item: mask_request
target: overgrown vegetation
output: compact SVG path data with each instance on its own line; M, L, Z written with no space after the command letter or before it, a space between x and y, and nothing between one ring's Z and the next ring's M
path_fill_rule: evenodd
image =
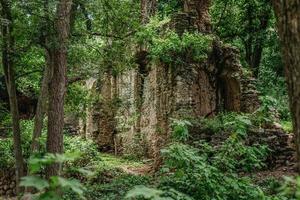
M276 15L295 16L289 13L275 13L277 8L269 0L140 0L54 0L0 0L0 61L0 195L28 198L39 200L95 200L251 200L300 200L300 178L283 176L295 175L293 155L293 128L300 123L294 123L300 117L298 112L290 112L291 108L297 111L299 92L294 83L298 74L292 67L299 61L299 47L290 55L291 47L300 40L295 35L294 41L286 44L286 56L282 56L279 36L288 37L276 25ZM275 141L275 150L259 139L270 138L277 139L276 135L284 135L287 153L280 155L285 162L271 169L267 160L276 156L276 150L281 141ZM288 12L299 10L294 0L282 0L285 4L294 1L293 9L284 9ZM292 24L287 19L278 21L300 26L295 17ZM12 173L12 177L2 177L2 173ZM243 106L249 107L250 112L244 113ZM33 137L37 140L37 147L33 147ZM285 78L284 70L289 78Z

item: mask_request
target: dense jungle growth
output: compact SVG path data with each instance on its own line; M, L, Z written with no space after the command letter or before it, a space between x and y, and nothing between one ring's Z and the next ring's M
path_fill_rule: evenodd
M48 200L196 200L300 200L300 0L294 0L0 0L0 150L0 199Z

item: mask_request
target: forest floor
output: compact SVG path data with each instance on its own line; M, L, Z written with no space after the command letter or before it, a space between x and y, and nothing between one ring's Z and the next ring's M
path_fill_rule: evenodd
M151 160L142 160L140 161L136 160L128 159L110 154L101 154L101 159L102 167L105 173L109 173L113 170L118 170L124 174L131 176L149 176L153 175L152 164ZM295 167L291 164L288 166L283 166L276 169L266 170L254 172L251 174L244 174L245 176L249 176L253 178L257 183L262 183L266 180L272 179L277 180L281 180L287 176L291 177L292 176L296 176ZM18 198L7 198L9 197L2 198L0 196L0 200L15 200ZM110 176L106 178L111 179L107 181L110 182L118 177Z
M297 174L294 168L295 167L286 166L284 166L276 169L261 171L256 172L255 174L258 179L264 179L270 177L272 177L276 179L279 179L285 176L296 176Z
M150 174L152 170L152 166L148 164L143 164L143 165L138 167L126 166L122 166L121 169L124 173L132 175L148 175Z

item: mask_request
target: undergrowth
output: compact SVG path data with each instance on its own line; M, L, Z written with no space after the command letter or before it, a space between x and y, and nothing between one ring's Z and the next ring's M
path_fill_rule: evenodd
M192 137L188 131L194 123L186 120L172 120L173 135L171 143L161 151L163 162L160 171L152 176L148 175L140 176L126 173L123 168L138 168L144 166L143 162L101 153L97 150L97 145L91 140L78 136L65 135L65 153L69 154L76 151L81 152L80 157L73 159L66 159L64 176L76 178L82 182L85 188L80 195L71 190L72 185L64 191L64 200L75 200L80 198L105 200L116 199L150 199L159 200L163 199L174 200L180 199L185 200L236 200L243 199L272 200L298 199L298 180L288 179L284 184L276 180L266 180L257 184L251 177L244 174L252 174L264 167L264 160L269 152L267 147L262 145L246 146L249 128L265 123L269 120L255 118L251 115L239 115L230 113L220 115L213 119L202 120L203 128L221 134L228 131L228 138L218 145L213 145L205 141L189 142ZM29 136L32 131L32 122L26 121L22 124L23 136L27 141L23 148L29 148L30 140ZM0 156L2 165L12 165L13 160L10 154L4 154ZM0 150L4 152L11 152L6 149L12 149L12 141L8 139L1 143ZM70 183L66 180L60 179L65 181L60 184ZM42 137L41 145L45 144Z

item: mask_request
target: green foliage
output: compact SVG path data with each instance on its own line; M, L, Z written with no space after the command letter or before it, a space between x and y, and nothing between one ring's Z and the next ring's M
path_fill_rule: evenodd
M82 137L78 136L65 136L64 139L64 143L65 153L80 152L81 152L81 156L74 160L71 164L78 167L82 167L87 165L98 159L100 159L99 156L100 155L98 151L97 146L91 139L86 139Z
M128 175L123 175L121 176L116 178L111 181L101 184L97 184L88 186L86 192L85 190L85 195L87 199L111 200L114 199L123 199L128 191L136 185L148 185L150 181L149 177L140 176ZM73 198L65 198L68 199L75 199Z
M159 0L158 3L158 8L159 16L164 17L171 15L176 12L180 11L183 6L183 1L181 0Z
M189 146L181 144L173 144L168 149L163 151L165 159L164 171L168 171L168 176L162 177L161 186L171 187L196 199L263 199L263 193L259 188L252 184L250 180L246 178L241 178L236 174L230 168L235 168L240 164L245 164L233 159L225 163L219 162L225 160L224 155L236 158L235 152L224 150L229 146L225 144L224 147L216 151L214 156L210 157L207 153L200 153L199 150ZM228 165L229 169L225 169L223 165ZM254 154L258 152L250 152L251 157ZM231 162L230 165L227 163Z
M135 35L137 43L146 45L149 49L149 57L155 60L159 60L165 63L179 65L183 65L189 61L200 62L207 58L207 54L211 51L213 36L196 33L189 33L187 32L180 36L173 31L167 28L170 21L168 18L161 20L157 18L152 18L150 22L143 27Z
M85 118L85 112L84 112L91 100L88 97L88 92L84 87L79 84L73 84L69 86L68 89L66 97L66 102L65 104L66 112L77 116L78 117Z
M2 169L6 169L11 167L12 165L13 167L14 162L13 147L13 143L12 139L4 139L0 138L0 168Z
M280 192L278 196L278 199L289 200L299 200L300 198L300 177L293 178L289 177L285 177L285 179L284 183L279 189Z
M26 187L30 187L34 188L38 190L38 194L33 195L33 198L39 200L55 200L60 199L63 193L70 190L77 194L79 197L83 197L84 188L82 184L78 180L72 179L67 179L60 176L53 176L48 179L43 178L42 176L38 175L42 170L45 166L53 164L59 164L60 168L59 174L63 173L62 172L64 162L73 161L78 158L79 154L65 154L61 155L57 154L47 154L41 158L31 158L29 161L29 165L30 173L36 175L27 176L22 178L21 181L20 186Z
M191 200L193 199L173 189L160 190L147 187L143 186L136 186L136 187L128 192L125 198L126 199L131 199L150 200L170 200L174 199L179 200Z
M150 56L154 58L162 61L165 63L173 63L179 65L185 64L188 60L185 59L190 59L196 62L200 62L207 58L208 51L210 53L210 48L212 44L212 39L210 36L204 35L197 33L198 34L188 33L184 33L182 37L175 33L171 31L164 36L159 38L153 38L153 44L150 48Z
M231 136L218 146L212 146L205 142L200 142L196 148L186 144L176 142L171 144L166 148L161 151L163 157L164 163L161 170L162 175L159 181L157 189L139 186L128 193L127 197L135 199L204 199L219 199L221 200L228 199L232 200L237 199L265 199L267 198L263 192L259 187L252 183L250 178L244 177L240 177L237 172L241 171L248 172L259 169L263 166L263 161L266 157L268 150L265 146L247 146L244 144L247 136L247 130L252 124L250 119L246 116L242 115L229 114L218 117L226 129L232 131ZM186 141L188 134L187 125L190 125L190 122L175 120L172 127L175 135L180 141ZM169 189L178 194L173 197L168 194Z
M211 132L213 134L220 134L226 132L232 133L236 133L241 136L246 136L247 134L248 129L252 126L253 126L252 119L251 115L246 114L228 113L222 113L212 118L205 118L200 120L200 126L204 128L201 129Z
M265 193L275 197L278 196L278 197L282 195L280 193L279 195L279 190L282 185L282 180L279 180L274 177L268 177L257 181L257 184L263 189ZM260 179L260 177L257 178Z
M9 130L8 135L8 136L2 139L0 139L0 152L1 167L5 168L9 168L14 164L13 143L12 134L12 130ZM21 130L22 134L21 135L22 143L22 147L24 158L27 159L30 157L31 149L31 144L33 129L34 122L31 120L22 120L21 123ZM39 141L41 149L41 153L45 152L45 142L46 140L45 135L43 130L43 134Z
M11 118L9 114L9 111L5 108L4 103L0 102L0 129L9 127L11 123ZM1 84L0 82L0 87L2 87Z
M107 173L109 173L111 177L119 176L125 168L133 168L142 167L143 163L139 161L131 160L121 157L117 157L110 154L100 153L94 141L78 136L65 136L64 147L65 145L65 153L70 153L79 151L81 152L81 156L72 161L69 161L65 164L67 169L66 172L68 176L74 177L83 178L85 182L91 184L99 182L103 182ZM90 173L91 170L94 173ZM81 175L85 175L84 177Z
M271 124L276 120L278 114L277 109L276 109L278 105L278 101L274 98L270 96L262 96L261 98L260 96L261 105L259 109L254 113L252 119L253 123L257 126L262 126L266 125Z
M262 169L264 166L264 162L269 152L267 146L262 145L258 145L246 146L243 141L237 134L233 134L230 138L225 141L223 145L222 145L214 151L213 162L220 170L225 171L229 171L233 172L238 171L242 171L251 172L255 170Z
M260 76L258 83L258 88L261 92L262 94L261 98L263 106L267 106L273 110L271 111L275 111L278 112L278 116L280 120L290 121L291 119L289 107L289 104L285 79L282 77L277 76L274 72L269 72L271 74L267 74ZM261 70L265 70L262 66Z
M188 140L189 138L189 132L188 127L192 125L189 121L185 120L179 120L173 119L172 122L171 126L173 131L173 138L177 141L183 141L183 142Z
M258 45L267 43L268 36L275 33L275 19L271 5L268 0L230 0L226 1L220 0L214 0L211 10L211 14L213 23L216 33L220 36L223 41L231 44L239 48L242 55L242 59L241 59L243 66L249 66L249 61L247 61L247 55L245 54L255 51L255 46ZM266 29L261 27L265 20L267 24ZM276 42L278 43L278 39Z
M288 133L292 133L293 131L293 125L291 121L281 121L281 124L284 131Z
M24 157L25 159L29 159L30 156L32 152L31 151L31 145L32 137L34 126L34 120L22 120L21 123L21 129L22 135L21 133L22 142L22 146ZM46 152L46 131L44 128L42 131L42 134L38 141L40 149L39 155L40 154L42 154ZM45 126L47 125L45 124L44 124Z

